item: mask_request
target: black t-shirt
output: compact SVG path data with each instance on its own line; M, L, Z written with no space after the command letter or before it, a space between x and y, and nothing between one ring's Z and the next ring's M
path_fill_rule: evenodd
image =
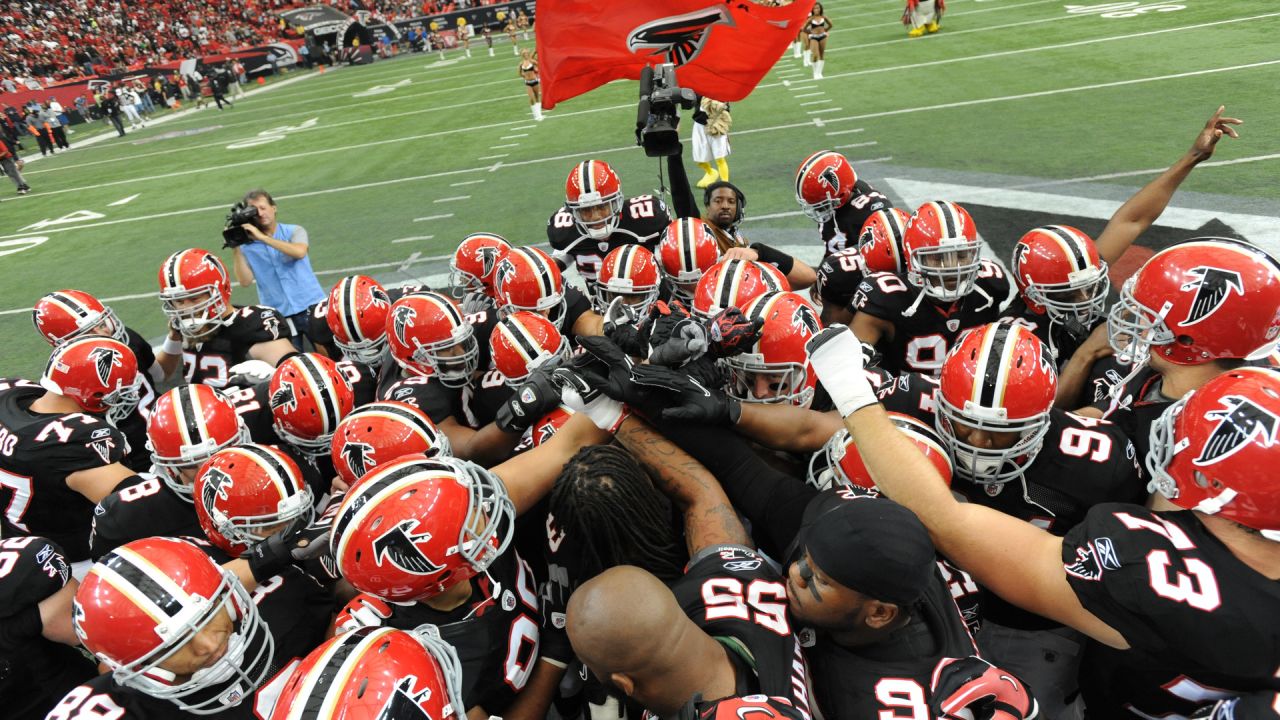
M604 258L609 252L618 247L635 244L654 252L670 219L667 207L662 200L651 195L643 195L627 199L623 206L617 226L609 237L597 241L580 230L567 206L562 206L549 217L546 230L553 256L564 270L567 266L567 258L572 258L578 272L589 288L593 286Z
M854 296L853 305L856 311L893 323L895 329L893 339L881 338L877 346L882 356L880 366L892 374L916 372L938 376L947 352L965 330L997 320L1010 287L1009 281L997 263L983 259L975 286L965 297L944 306L926 297L921 299L911 316L903 315L915 302L922 290L909 284L904 276L891 273L874 273L864 279Z
M254 345L283 338L292 338L291 324L284 322L275 309L263 306L252 305L235 308L233 314L216 332L212 337L183 351L183 363L186 380L190 383L203 383L216 388L223 388L228 382L230 368L249 359L249 351Z
M5 508L0 524L4 535L39 534L58 544L72 563L89 558L89 529L93 513L93 503L67 485L66 479L69 474L121 462L128 448L124 436L101 417L81 413L63 414L35 413L30 410L31 404L46 392L40 386L21 380L0 380L0 481L0 507Z
M42 636L38 604L62 589L71 577L70 568L60 548L50 540L36 536L19 536L0 540L0 701L5 709L5 717L17 720L40 720L65 693L96 674L95 663L75 648L47 640Z
M888 198L862 179L856 182L854 192L849 201L837 209L833 219L822 224L820 230L825 257L842 250L855 248L863 225L874 212L892 207Z
M1103 667L1084 669L1095 681L1083 683L1091 715L1118 717L1126 704L1147 717L1174 715L1190 716L1195 708L1216 699L1207 689L1229 694L1280 690L1280 635L1276 611L1280 606L1280 581L1271 580L1244 563L1208 530L1191 511L1153 512L1137 505L1107 504L1093 507L1084 522L1069 531L1064 539L1062 555L1066 578L1083 607L1124 636L1131 649L1096 653L1112 660ZM1101 682L1096 681L1098 671L1106 669L1117 673Z
M392 605L391 617L381 621L382 626L411 630L425 623L435 624L439 628L442 639L454 646L462 666L463 683L460 691L467 708L481 706L490 714L500 716L526 683L539 658L541 618L535 578L529 565L514 551L508 550L493 563L486 573L472 578L472 597L454 610L440 612L422 603Z

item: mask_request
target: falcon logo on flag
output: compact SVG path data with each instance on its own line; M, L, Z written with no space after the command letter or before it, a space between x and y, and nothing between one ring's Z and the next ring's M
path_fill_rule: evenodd
M692 61L703 49L714 25L722 24L732 27L733 21L723 7L717 5L699 11L666 17L647 23L631 31L627 38L627 48L633 52L653 50L652 55L663 55L662 61L679 66Z

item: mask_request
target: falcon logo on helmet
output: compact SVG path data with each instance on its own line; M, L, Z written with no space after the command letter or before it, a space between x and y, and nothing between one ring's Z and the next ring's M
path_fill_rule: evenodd
M1219 421L1193 464L1200 466L1211 465L1228 457L1245 447L1257 437L1266 446L1275 445L1280 427L1280 417L1239 395L1228 395L1219 399L1224 407L1205 413L1205 419Z
M1244 285L1240 273L1209 266L1197 266L1186 271L1193 279L1183 284L1180 290L1187 291L1194 290L1196 294L1183 325L1193 325L1207 318L1223 305L1232 291L1244 296Z
M97 376L101 384L105 386L110 384L111 368L123 365L121 355L117 350L107 347L100 347L92 350L88 355L94 362Z
M419 682L417 677L413 675L408 675L400 679L387 703L380 711L375 720L414 720L418 718L425 720L434 720L421 704L430 701L432 692L430 684L425 685L421 691L415 692L411 689Z
M393 330L397 340L403 345L408 345L405 332L407 328L413 325L412 321L416 316L416 312L412 307L405 305L400 305L394 309L393 322Z
M425 556L417 544L429 541L433 536L428 532L412 535L410 530L417 527L418 520L409 519L401 522L373 541L374 561L378 566L382 566L384 558L396 567L408 573L429 575L440 572L444 567L433 562Z
M485 276L491 275L500 257L499 247L486 245L477 249L476 254L476 258L481 264Z
M835 169L831 167L827 167L821 171L818 177L824 183L830 187L830 195L834 196L840 194L841 184L839 176Z
M343 459L357 478L364 476L376 463L372 458L374 448L370 444L358 442L347 442L342 449Z
M271 396L269 400L269 406L273 411L282 407L289 411L294 411L297 407L297 400L295 390L293 384L288 381L282 381L280 386Z
M809 336L815 335L821 331L820 323L810 307L803 305L797 305L792 316L792 325L798 330L802 330Z
M375 305L390 306L391 302L391 299L388 293L381 287L377 286L374 286L369 289L370 298Z
M216 498L228 501L230 491L233 486L234 478L223 470L216 468L211 468L205 472L202 499L203 504L205 508L211 508L215 506Z
M665 55L664 61L678 66L693 61L704 48L712 27L721 24L733 27L732 16L722 7L714 6L706 9L680 15L670 16L643 24L630 32L627 39L628 48L632 53L644 50L653 50L652 55Z

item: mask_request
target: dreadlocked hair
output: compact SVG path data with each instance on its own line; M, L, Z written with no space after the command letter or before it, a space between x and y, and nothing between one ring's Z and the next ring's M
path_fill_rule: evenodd
M680 577L688 557L673 517L672 508L667 498L655 488L649 475L628 451L616 445L602 445L582 448L566 463L557 479L550 496L550 510L557 528L580 549L584 581L608 568L625 564L636 565L669 582Z

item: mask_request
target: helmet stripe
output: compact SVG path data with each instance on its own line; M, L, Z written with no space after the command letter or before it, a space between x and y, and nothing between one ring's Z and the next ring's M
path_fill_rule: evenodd
M719 278L719 285L717 294L718 298L717 304L720 310L729 307L735 292L738 280L744 269L744 261L735 259L727 263Z
M187 251L183 250L170 256L166 262L165 269L165 274L168 279L168 284L170 288L180 288L181 286L178 270L182 258Z
M453 327L460 327L466 323L465 319L454 303L440 295L433 293L429 293L422 296L429 302L434 305L444 314L448 317Z
M120 547L107 554L95 569L102 578L132 598L139 608L159 619L174 617L184 609L178 595L181 591L174 583L142 556L126 547ZM109 573L102 573L105 568Z
M976 369L981 373L980 382L975 389L977 405L988 408L999 407L1003 402L1007 377L1007 353L1016 343L1009 342L1011 332L1016 335L1016 329L1010 323L1000 323L983 331L986 335Z
M883 211L891 236L889 249L893 256L896 268L903 268L905 264L905 253L904 242L906 227L902 217L896 212L891 209Z
M47 295L45 300L52 302L63 308L70 314L83 318L90 315L88 309L79 301L73 297L60 292L54 292Z
M803 198L802 190L804 180L811 169L829 153L826 151L821 151L814 154L806 161L802 165L796 176L795 185L795 190L797 198Z
M289 468L272 452L261 446L249 444L236 447L232 451L245 455L267 472L269 476L279 489L283 497L290 497L298 494L299 490L289 479L293 476Z
M943 225L944 237L949 238L955 238L958 234L958 219L955 215L950 203L938 201L930 203L935 209L936 213Z
M629 270L630 264L635 253L636 246L629 245L622 247L622 251L618 253L613 269L613 277L618 278L628 278L630 274Z
M696 269L695 264L695 237L696 229L693 218L683 218L677 226L677 245L680 252L682 272L688 272Z
M554 288L551 274L545 260L537 254L529 251L527 255L536 273L541 291L542 297L547 297L554 293Z
M342 319L349 338L353 341L364 341L365 339L357 320L358 314L357 296L356 289L357 276L350 276L340 281L340 303Z
M1069 257L1073 262L1076 270L1083 270L1089 267L1088 257L1083 248L1080 239L1073 233L1060 226L1047 226L1042 229L1057 239L1067 252Z
M369 648L381 643L382 636L393 631L388 628L380 628L368 633L352 632L341 636L341 640L332 643L318 659L312 664L303 688L296 695L297 700L289 710L289 719L307 717L335 717L342 709L335 706L343 697L341 690L347 687L350 677ZM340 689L330 696L333 688Z
M502 321L502 327L506 335L523 355L526 362L532 361L541 354L540 345L529 335L528 330L521 322L512 318Z
M580 163L579 168L580 176L581 194L586 194L594 192L594 186L592 168L593 161L589 160Z
M197 421L197 417L203 420L198 403L194 395L194 386L183 386L178 389L176 395L178 402L174 405L178 415L178 425L183 435L183 444L188 446L200 444L204 438L202 423Z
M409 425L434 442L437 437L437 431L428 421L424 422L423 417L393 403L379 402L367 405L358 412L362 415L375 415L392 416Z
M326 434L332 432L340 421L336 389L332 385L331 379L325 371L320 368L314 357L307 354L298 355L299 365L304 369L303 376L311 387L312 394L321 404L321 419L323 423L322 434Z

